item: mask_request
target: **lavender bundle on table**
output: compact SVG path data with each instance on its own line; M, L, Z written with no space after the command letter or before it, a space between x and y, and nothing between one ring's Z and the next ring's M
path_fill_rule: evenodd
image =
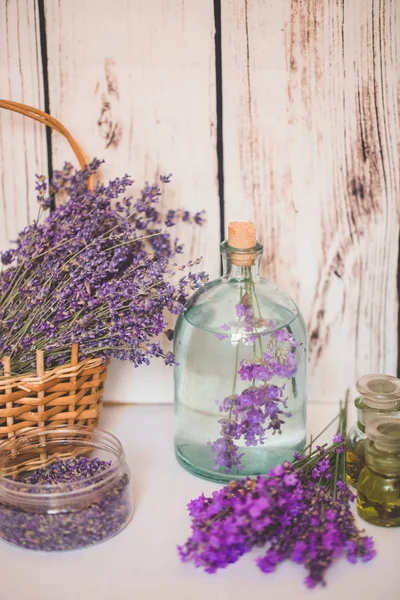
M192 534L185 544L177 548L183 562L190 561L210 574L235 562L242 556L254 548L261 547L267 551L256 559L257 565L265 573L273 572L280 563L288 559L305 566L308 573L304 583L311 588L319 584L325 585L325 574L330 565L343 554L353 564L359 559L365 562L374 557L375 552L372 539L358 530L350 507L354 497L345 482L344 459L344 436L346 428L346 408L340 410L338 431L330 445L308 447L306 456L297 454L294 461L278 465L265 476L233 482L207 498L203 495L189 503L188 508L192 521Z
M1 254L1 262L6 267L0 274L0 356L10 356L13 374L23 374L35 369L35 350L45 350L45 367L51 367L69 362L72 343L79 343L80 359L91 356L113 357L132 361L135 366L149 362L152 357L162 357L168 365L174 363L172 352L164 352L157 336L168 331L167 313L178 314L183 310L188 290L197 288L206 278L204 273L192 273L173 279L179 267L174 263L175 255L182 252L182 245L166 231L180 219L202 225L202 212L192 216L187 212L170 210L162 219L159 204L161 191L158 185L146 186L136 201L125 194L132 182L128 175L105 184L97 183L93 192L88 189L87 182L101 164L95 159L88 168L77 172L67 163L62 171L56 172L48 189L44 178L39 176L37 188L40 207L38 219L19 234L15 247ZM61 190L67 199L40 224L40 213L51 204L52 197ZM170 177L160 177L163 184L168 183Z

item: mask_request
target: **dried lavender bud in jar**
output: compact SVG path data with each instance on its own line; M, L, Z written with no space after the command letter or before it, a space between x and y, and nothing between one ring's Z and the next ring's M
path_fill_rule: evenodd
M83 457L78 459L72 458L63 460L59 459L45 467L20 475L17 481L28 486L24 488L24 494L39 495L38 510L19 504L0 503L0 538L15 545L29 549L51 551L69 550L81 548L95 544L111 537L120 531L128 522L132 512L131 495L129 487L129 477L127 473L118 473L109 481L108 475L112 466L111 461L103 461L97 458L91 459ZM42 508L40 502L41 490L47 499L54 488L54 509ZM75 497L72 503L68 505L68 495L71 491ZM60 497L63 493L66 499L61 503Z

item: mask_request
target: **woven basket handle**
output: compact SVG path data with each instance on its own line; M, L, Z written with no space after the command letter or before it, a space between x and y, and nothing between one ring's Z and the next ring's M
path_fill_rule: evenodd
M0 107L23 115L31 118L61 133L67 139L77 158L82 169L88 164L87 159L83 151L65 127L56 119L50 115L36 108L20 103L12 101L0 99ZM92 174L88 179L87 185L90 191L93 191L94 187L94 178Z

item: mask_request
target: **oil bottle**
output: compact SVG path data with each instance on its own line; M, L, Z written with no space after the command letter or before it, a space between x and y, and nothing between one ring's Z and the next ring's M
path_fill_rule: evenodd
M368 522L378 526L391 527L400 526L400 417L381 418L368 422L366 429L367 439L365 443L365 465L362 469L358 481L357 506L359 515Z
M360 395L356 398L354 403L357 409L357 422L349 431L346 441L346 481L356 488L359 475L365 463L365 447L366 433L365 429L368 421L380 416L385 417L393 415L400 410L400 380L392 376L376 374L371 374L365 376L358 380L356 387Z

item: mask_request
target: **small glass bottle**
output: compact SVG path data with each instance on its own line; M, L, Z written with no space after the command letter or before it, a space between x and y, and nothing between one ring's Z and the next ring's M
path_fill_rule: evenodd
M400 419L395 417L387 418L380 418L369 422L366 427L367 439L365 446L365 465L361 471L358 482L357 499L358 514L366 521L375 525L387 527L400 526Z
M272 467L286 459L291 461L295 451L303 451L306 438L306 333L303 319L295 303L275 284L260 277L259 269L263 246L256 241L255 228L252 223L229 223L228 240L222 243L223 276L207 284L195 293L178 319L174 339L174 350L178 364L175 370L175 451L178 461L189 471L203 478L223 482L242 477L264 474Z
M390 416L400 409L400 380L394 377L388 375L370 374L359 379L356 385L358 391L360 395L356 398L354 403L357 409L357 422L349 431L346 441L346 481L356 488L359 475L365 463L365 455L364 448L366 437L365 428L369 419L379 416Z

